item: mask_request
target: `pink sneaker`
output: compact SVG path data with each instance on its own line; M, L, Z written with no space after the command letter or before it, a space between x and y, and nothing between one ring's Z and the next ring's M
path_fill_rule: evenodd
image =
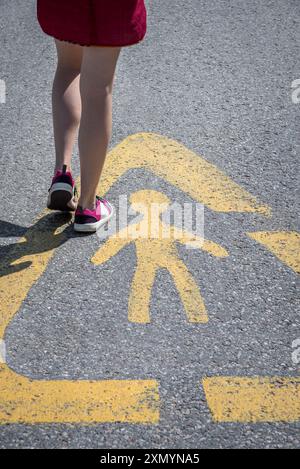
M79 205L77 208L75 214L74 226L74 230L80 232L95 232L104 224L111 218L114 212L114 207L104 198L96 196L96 205L94 210L86 209L82 209Z
M62 170L58 170L52 180L51 186L48 191L47 207L52 210L69 211L75 211L77 204L77 191L74 180L70 171L66 171L67 167L64 164Z

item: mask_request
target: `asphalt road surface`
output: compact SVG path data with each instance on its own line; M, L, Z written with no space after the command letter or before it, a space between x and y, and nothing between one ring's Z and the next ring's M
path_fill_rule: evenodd
M299 446L300 394L299 366L300 354L299 299L297 295L299 264L299 153L300 97L295 80L299 80L300 8L299 0L148 0L148 31L143 43L122 50L117 68L113 110L113 132L107 164L100 189L119 210L120 195L141 201L164 196L171 203L204 204L204 237L214 243L211 250L189 249L177 240L171 269L161 262L167 246L147 239L138 271L138 243L126 243L121 249L96 236L75 235L67 216L45 212L45 204L52 173L54 153L51 116L51 85L55 68L55 49L52 39L42 33L37 22L34 0L0 0L0 32L1 48L0 79L1 199L0 210L1 261L0 297L2 353L0 380L0 448L266 448ZM76 150L73 167L78 177L78 154ZM138 222L133 211L128 219Z

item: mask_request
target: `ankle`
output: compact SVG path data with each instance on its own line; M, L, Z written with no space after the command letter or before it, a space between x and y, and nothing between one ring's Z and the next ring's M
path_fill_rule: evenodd
M82 208L83 211L85 209L94 210L96 205L95 204L95 196L94 199L88 199L80 198L78 202L78 206Z
M63 170L63 166L67 166L66 167L66 172L68 172L72 173L72 170L70 166L66 164L64 165L65 164L61 165L56 165L54 169L54 175L58 172L56 171L61 171Z

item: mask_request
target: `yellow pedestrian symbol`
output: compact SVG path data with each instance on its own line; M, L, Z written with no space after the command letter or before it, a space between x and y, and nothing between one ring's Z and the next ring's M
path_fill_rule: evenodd
M128 316L129 321L139 323L150 323L150 305L151 293L157 271L161 268L167 269L171 274L183 304L189 322L198 323L208 323L208 317L203 299L194 278L178 255L174 239L181 243L187 245L192 243L194 248L199 248L216 257L223 257L228 255L227 251L219 245L211 241L204 239L189 232L179 229L173 225L167 225L160 220L160 215L170 206L170 199L165 195L155 190L141 190L131 195L130 199L133 209L141 213L143 217L141 221L124 228L109 238L93 257L92 262L96 264L102 264L118 253L122 248L134 241L136 248L137 264L129 297Z

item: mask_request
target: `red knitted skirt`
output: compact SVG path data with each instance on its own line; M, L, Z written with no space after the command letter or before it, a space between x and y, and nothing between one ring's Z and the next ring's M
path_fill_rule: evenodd
M37 0L37 17L42 30L47 34L55 38L84 46L108 46L117 47L133 45L141 41L145 37L147 26L147 14L144 0Z

